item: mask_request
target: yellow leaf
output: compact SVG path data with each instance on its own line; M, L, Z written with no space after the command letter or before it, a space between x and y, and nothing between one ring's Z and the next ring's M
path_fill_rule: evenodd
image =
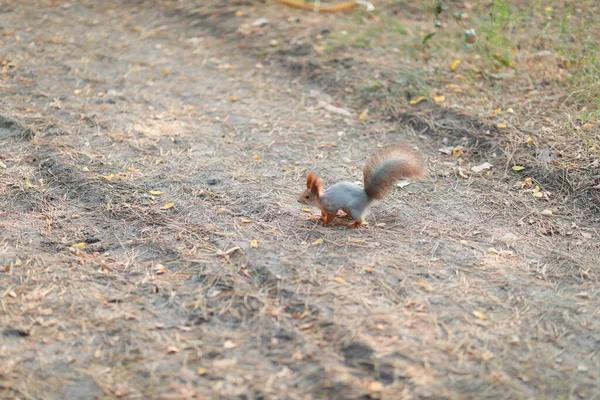
M342 283L343 284L347 282L341 277L335 277L333 280L339 283Z
M85 242L78 242L80 243L73 244L72 247L76 247L81 248L85 247L87 243Z
M415 105L421 102L426 99L424 96L420 96L414 99L409 102L410 105Z
M232 96L231 99L232 102L236 102L238 101L238 97L236 96Z
M25 185L26 186L32 188L36 187L35 185L31 184L31 181L30 183L29 178L26 178L24 183Z
M102 176L104 179L110 182L115 178L115 175L111 173L111 174L104 176Z
M367 109L365 109L359 116L359 121L363 121L367 119L368 118L368 114L369 110Z
M76 89L73 91L75 95L79 95L82 91L81 89Z
M258 247L258 241L256 240L251 240L250 243L251 247L256 248Z
M320 238L316 240L311 244L314 246L316 246L321 244L325 241L324 240L323 238Z
M487 320L488 318L483 312L477 311L473 311L473 315L482 320Z
M228 210L227 210L223 208L219 208L217 212L217 214L223 214L228 213Z
M553 8L549 6L546 6L548 7L544 7L546 8L544 9L546 13L551 13L553 10Z
M543 197L543 193L538 191L535 191L531 194L536 198L541 198Z
M311 213L313 211L309 208L304 208L303 211L307 213Z
M162 195L163 193L162 191L156 190L152 190L151 189L150 194L155 195Z
M461 62L462 61L458 59L456 60L451 64L450 69L453 73L455 71L460 64Z
M206 368L200 368L197 370L197 374L203 376L201 375L205 375L207 372Z
M441 96L434 96L434 98L433 98L435 102L440 103L444 102L445 100L445 96L443 95L439 95Z
M368 388L370 392L380 392L383 390L383 386L381 382L377 381L374 381L370 383Z
M524 181L524 183L528 186L532 186L533 184L533 182L531 178L526 178Z
M422 279L419 281L419 285L425 290L428 292L431 292L433 289L431 285L426 281Z
M462 147L457 147L452 150L452 156L455 157L460 157L464 155L464 151Z
M175 203L173 202L171 202L166 204L159 208L163 210L169 209L175 206Z
M500 129L504 129L507 128L507 124L503 122L504 123L500 123L496 124L496 127Z
M520 171L525 169L525 167L517 165L516 165L512 167L512 170L516 171Z
M249 219L245 218L241 218L241 222L244 223L252 223L253 221Z

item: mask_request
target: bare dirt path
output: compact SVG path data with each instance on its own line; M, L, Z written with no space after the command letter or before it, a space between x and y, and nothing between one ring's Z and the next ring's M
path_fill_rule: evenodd
M273 60L258 60L237 41L220 33L192 7L150 3L21 1L1 5L3 66L0 132L0 328L0 395L4 398L293 398L594 398L600 373L597 268L597 227L567 217L551 222L531 212L531 196L498 179L456 176L439 149L440 137L419 135L412 125L380 120L368 124L321 109L318 101L335 102L322 88L305 82ZM399 190L369 213L370 227L358 230L317 226L295 201L308 169L317 169L329 184L341 179L360 180L363 162L378 146L401 141L418 147L428 156L429 178ZM540 235L540 229L573 230L571 237Z

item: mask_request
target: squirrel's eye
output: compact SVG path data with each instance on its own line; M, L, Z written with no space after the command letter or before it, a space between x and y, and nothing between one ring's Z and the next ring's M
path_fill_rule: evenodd
M308 195L306 195L305 198L308 199L311 197Z

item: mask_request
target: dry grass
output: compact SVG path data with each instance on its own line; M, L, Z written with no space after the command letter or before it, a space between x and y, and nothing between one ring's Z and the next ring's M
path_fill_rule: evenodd
M262 4L170 2L155 4L77 2L67 7L55 2L24 1L8 8L0 59L9 61L1 76L3 94L0 127L0 353L0 397L13 398L412 398L594 398L600 369L598 354L598 217L594 159L595 121L580 112L589 100L550 96L567 85L562 79L540 87L537 68L498 82L486 78L492 70L475 56L441 42L429 51L419 50L419 32L430 22L396 15L406 32L385 30L397 2L381 8L378 15L313 15ZM308 169L316 169L328 184L343 179L360 180L362 165L377 146L398 142L417 146L428 156L429 178L398 190L368 214L369 228L357 230L316 225L294 200ZM445 103L409 105L409 100L423 92L446 95ZM319 100L356 111L356 117L348 118L323 110ZM559 160L541 161L535 148L561 152ZM475 174L469 169L488 160L494 166L489 173ZM448 60L463 58L459 74L446 72ZM370 42L375 49L336 42L344 29L351 44ZM558 135L565 117L578 135ZM271 20L265 29L250 27L262 15ZM453 155L440 154L438 148L461 145ZM534 47L533 42L518 55L525 60ZM544 93L523 90L526 80ZM360 122L357 115L368 106L369 118ZM542 198L533 197L534 185L541 186ZM386 43L394 43L400 53L387 51ZM551 217L541 213L544 209L557 210ZM528 167L518 172L511 169L514 164ZM507 118L507 129L495 127Z

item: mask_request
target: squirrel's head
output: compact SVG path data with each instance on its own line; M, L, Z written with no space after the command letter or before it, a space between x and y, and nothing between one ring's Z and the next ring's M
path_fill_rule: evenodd
M318 201L321 195L323 185L322 181L314 172L310 172L307 177L306 185L307 187L305 191L299 196L298 201L303 204L310 205L318 205Z

